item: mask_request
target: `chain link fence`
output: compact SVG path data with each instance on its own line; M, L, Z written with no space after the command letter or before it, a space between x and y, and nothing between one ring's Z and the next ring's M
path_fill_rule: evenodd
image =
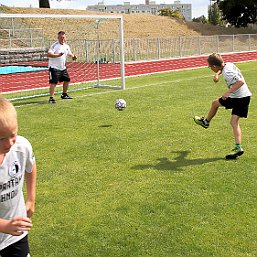
M140 38L124 39L125 61L128 62L135 61L156 60L190 56L205 55L215 52L222 53L234 52L253 51L257 50L257 34L242 34L238 35L225 35L203 36L177 36L153 38ZM96 55L100 62L120 62L120 42L114 39L108 40L95 40L79 39L73 40L69 38L68 43L71 47L74 53L79 57L80 61L89 62L96 62ZM0 29L0 53L1 55L1 50L12 49L40 48L46 51L53 42L44 36L44 30L41 28L25 28L21 29Z
M204 36L189 36L177 37L179 36L156 38L143 38L125 39L124 41L125 62L167 59L191 56L206 55L214 52L221 53L252 51L257 50L257 34L244 34L240 35L226 35ZM119 43L115 40L101 40L97 42L93 40L83 40L80 42L75 42L69 41L69 44L75 49L77 54L84 58L86 62L91 62L95 60L95 53L98 45L100 52L101 61L114 62L119 62Z

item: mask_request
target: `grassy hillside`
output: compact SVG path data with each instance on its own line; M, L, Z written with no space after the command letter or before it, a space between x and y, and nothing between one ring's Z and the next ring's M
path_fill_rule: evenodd
M219 26L205 25L197 23L189 22L184 22L173 19L166 17L157 16L142 14L124 14L124 32L125 38L144 38L172 36L184 36L203 35L226 34L243 34L256 33L256 31L249 29L224 28ZM0 11L7 13L30 13L37 14L39 13L56 14L104 14L83 10L74 10L52 9L26 8L11 8L1 6Z
M202 35L222 35L241 34L256 34L257 32L257 31L251 28L232 28L234 27L228 28L219 26L215 26L210 24L204 24L193 22L187 22L187 24L188 28L201 34Z

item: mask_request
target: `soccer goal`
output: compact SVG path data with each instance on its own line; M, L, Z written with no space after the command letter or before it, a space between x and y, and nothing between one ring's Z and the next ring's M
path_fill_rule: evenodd
M104 87L116 89L125 89L124 50L123 17L115 15L61 15L39 14L6 14L0 13L0 95L4 94L8 98L14 99L27 98L44 95L48 95L49 85L49 77L47 53L51 45L57 41L57 33L63 30L66 34L66 43L70 46L71 50L77 57L76 62L68 58L66 64L71 80L69 91L74 91L83 90L91 88L100 88ZM60 84L55 93L60 93L62 89Z

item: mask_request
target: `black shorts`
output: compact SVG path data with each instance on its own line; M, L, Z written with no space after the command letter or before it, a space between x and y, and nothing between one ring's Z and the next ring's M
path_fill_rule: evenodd
M28 242L28 237L26 234L26 236L17 242L5 248L0 251L0 256L5 257L28 257L30 256L30 252Z
M59 82L70 82L70 79L67 69L63 70L60 70L53 68L50 67L49 70L49 83L52 84L57 84Z
M236 116L247 118L248 114L248 110L250 102L250 96L246 97L240 98L232 98L228 97L225 101L221 98L219 98L219 103L227 109L232 109L232 115L238 115Z

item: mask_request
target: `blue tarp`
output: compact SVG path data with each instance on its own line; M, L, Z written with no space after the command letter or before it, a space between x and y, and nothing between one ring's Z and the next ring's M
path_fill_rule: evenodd
M49 68L45 67L40 67L24 66L3 66L5 67L0 67L0 75L10 74L17 73L30 72L46 70Z

